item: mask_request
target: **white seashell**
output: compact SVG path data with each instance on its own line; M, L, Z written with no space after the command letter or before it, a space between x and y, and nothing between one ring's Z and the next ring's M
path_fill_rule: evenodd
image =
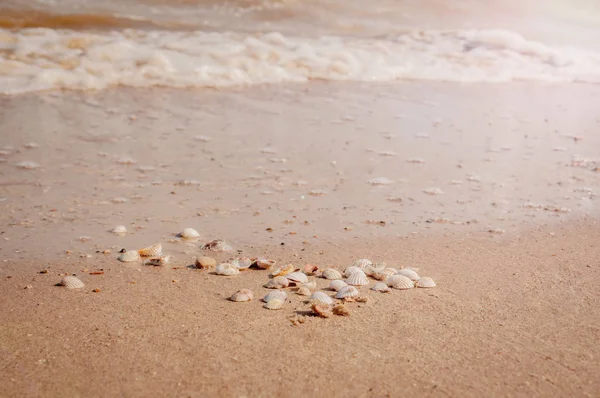
M359 291L353 286L346 286L342 288L336 293L335 298L340 299L342 299L356 297L359 295Z
M378 270L374 272L371 276L375 279L379 280L384 281L389 277L395 275L397 272L397 270L393 268L387 268L379 270Z
M130 250L121 254L118 258L119 261L124 262L132 262L141 260L141 257L138 251L134 250Z
M297 292L298 295L307 296L311 295L311 290L308 288L304 286L303 286L299 288Z
M369 281L365 273L361 271L359 271L351 274L345 281L348 285L357 286L364 286L369 284Z
M251 301L253 298L253 294L251 290L247 289L242 289L230 296L230 300L236 302L244 302Z
M293 272L286 275L286 278L293 282L298 283L304 283L308 282L308 278L307 275L301 272Z
M142 257L156 257L161 255L162 253L162 246L160 243L141 249L139 249L138 252Z
M330 305L325 303L319 302L314 302L311 306L311 310L314 314L324 318L328 318L332 316L333 314L332 310Z
M285 302L277 298L274 298L270 300L264 305L264 308L271 310L278 310L282 308L284 303Z
M200 235L195 229L191 228L185 228L180 234L181 237L185 239L194 239L199 237Z
M249 269L252 264L252 260L246 257L243 257L232 260L230 263L241 271L243 271Z
M145 264L156 266L163 266L169 263L170 259L170 255L164 255L166 256L161 256L148 259Z
M368 184L373 185L388 185L392 183L393 183L393 181L385 177L377 177L379 178L374 178L367 181Z
M289 281L286 277L282 276L277 276L276 278L270 279L264 287L272 289L276 289L285 288L289 286Z
M399 270L398 270L397 274L403 275L407 277L413 281L417 281L421 278L420 277L417 272L409 268L403 268Z
M342 280L338 279L339 280L332 280L329 286L330 289L333 290L338 291L342 288L348 285L347 284L347 283Z
M386 280L386 284L390 287L401 290L410 289L414 287L414 282L412 281L407 277L403 275L396 274L396 275L391 276Z
M277 263L273 260L271 260L264 257L260 257L255 261L255 265L259 268L263 269L267 269L274 266Z
M270 276L274 277L279 276L284 276L292 272L293 272L294 268L292 264L288 264L280 267L276 267L272 269L269 269L270 273Z
M226 263L222 263L218 265L217 265L215 269L215 273L218 275L227 276L233 276L239 274L239 270L234 266L232 264Z
M428 277L422 277L416 282L416 286L420 288L431 288L436 287L436 284L432 278Z
M285 291L281 290L274 290L265 295L261 300L264 302L268 302L272 299L276 298L284 302L287 298L287 294Z
M358 271L358 272L362 272L361 268L354 266L350 266L344 270L344 277L348 278L351 274Z
M385 263L377 263L379 264L374 264L366 266L364 270L363 270L367 276L372 276L376 273L378 273L382 271L385 267Z
M309 299L310 301L314 301L321 302L327 304L333 304L333 300L330 296L325 293L321 291L317 291L312 294Z
M317 285L315 281L314 280L312 281L306 282L302 284L302 287L305 287L312 291L312 290L316 289Z
M85 286L83 282L79 279L77 277L71 276L66 276L58 283L62 286L66 287L68 289L77 289L82 288Z
M229 244L222 240L214 240L212 241L207 243L202 246L203 249L206 249L218 252L231 252L234 250L233 249Z
M389 292L391 290L389 286L384 282L379 282L375 284L371 289L372 290L383 293Z
M337 270L333 268L329 268L325 270L324 270L322 274L323 278L331 280L342 279L342 277L341 273Z
M111 230L111 232L117 235L122 236L126 234L127 232L126 227L122 225L118 225Z
M367 267L372 265L372 263L370 260L366 259L359 259L352 265L355 267L357 267L363 270Z

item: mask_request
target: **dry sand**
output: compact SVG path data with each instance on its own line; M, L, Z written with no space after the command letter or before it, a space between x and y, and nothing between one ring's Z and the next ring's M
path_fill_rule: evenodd
M0 396L398 396L406 394L441 396L596 396L600 395L598 261L600 255L597 196L600 189L597 90L594 86L525 84L469 85L410 83L380 86L324 84L248 89L230 93L165 90L111 90L99 93L47 93L0 99L4 153L0 164L1 256ZM201 252L198 243L181 243L174 235L185 227L198 228L204 241L222 237L247 256L267 255L281 263L332 265L343 269L362 256L397 267L415 266L438 283L436 288L378 294L363 288L369 302L347 304L352 316L323 319L307 316L308 307L291 291L282 311L266 311L258 300L266 290L267 271L251 271L229 279L189 267ZM115 259L120 248L135 248L161 241L174 258L170 266L156 267L120 263ZM54 286L64 274L77 274L87 285L77 292ZM253 303L232 303L226 299L240 287L255 291ZM107 231L121 223L132 233L120 238ZM35 161L40 168L22 169L15 166L22 161ZM377 187L367 182L381 176L393 181ZM444 194L426 194L438 187ZM88 274L102 268L104 275Z

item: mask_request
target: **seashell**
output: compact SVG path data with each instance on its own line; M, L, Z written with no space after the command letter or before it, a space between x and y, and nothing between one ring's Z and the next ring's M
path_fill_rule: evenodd
M207 243L202 246L203 249L206 249L218 252L231 252L234 250L233 249L229 244L222 240L214 240L212 241Z
M216 275L229 276L233 276L239 274L239 270L234 266L232 264L226 263L222 263L218 265L217 264L215 271Z
M16 164L16 167L22 169L36 169L41 167L38 163L31 161L23 161Z
M310 264L306 264L304 267L304 273L308 275L314 275L318 270L319 269L318 266Z
M251 290L247 289L242 289L230 296L230 300L236 302L244 302L251 301L253 298L253 294Z
M127 232L126 227L122 225L118 225L111 230L111 232L117 235L122 236L126 234Z
M333 268L329 268L325 270L324 270L322 274L322 277L326 279L333 280L342 279L342 277L341 273L337 270Z
M261 258L256 259L255 263L254 263L258 268L265 269L272 267L277 263L273 260L270 260L264 257L259 257Z
M200 237L200 235L195 229L191 228L186 228L178 235L182 238L187 239L195 239Z
M353 266L350 266L344 270L344 277L348 278L351 274L358 271L362 272L361 268Z
M171 255L164 255L166 256L161 256L148 259L145 264L156 266L163 266L167 264L170 260Z
M274 278L269 280L264 286L264 287L272 289L276 289L285 288L289 286L289 281L286 277L282 276L278 276Z
M336 280L332 280L329 286L330 289L333 290L338 291L342 288L348 285L347 284L347 283L340 279Z
M312 281L306 282L302 284L302 287L305 287L312 291L312 290L316 289L317 285L315 281L313 279Z
M419 288L431 288L436 287L436 284L432 278L428 277L422 277L416 282L416 286Z
M66 287L68 289L77 289L82 288L85 286L83 282L79 279L77 277L71 276L66 276L60 281L59 285Z
M414 287L414 283L407 277L403 275L399 275L398 274L391 276L386 280L386 284L391 287L397 289L403 290L408 289L410 289Z
M308 278L307 275L301 272L293 272L286 275L286 278L295 283L304 283L308 282Z
M389 277L395 275L397 272L397 270L393 268L386 268L374 272L371 276L375 279L379 280L384 281Z
M332 312L336 315L341 316L349 316L350 314L346 307L342 304L338 304L332 308Z
M253 263L251 259L246 257L241 257L230 261L230 263L241 271L243 271L249 269L252 264Z
M347 278L345 282L349 285L356 286L364 286L369 284L369 281L365 273L359 270L359 271L353 273Z
M370 260L366 259L359 259L352 265L355 267L357 267L363 270L367 267L372 265L372 263Z
M322 302L314 302L311 306L311 311L316 315L324 318L328 318L333 315L330 305Z
M317 291L312 294L309 299L311 301L321 302L327 304L333 304L333 300L330 296L325 293L321 291Z
M390 292L391 290L389 286L384 282L379 282L375 284L371 289L372 290L383 293Z
M298 289L297 293L298 295L307 296L311 295L311 291L308 287L302 286Z
M367 276L372 276L376 273L380 272L381 271L385 268L385 263L380 263L376 264L373 264L365 267L363 271L364 271Z
M282 308L284 303L285 302L277 298L274 298L270 300L264 305L264 308L271 310L278 310Z
M200 256L202 257L198 257L195 261L195 264L196 268L203 269L210 269L216 266L216 260L210 257Z
M162 246L160 243L141 249L139 249L138 252L142 257L156 257L161 255L162 253Z
M407 277L411 280L413 281L417 281L421 278L420 277L417 272L412 269L408 268L403 268L399 270L398 270L397 274L403 275Z
M274 277L279 276L283 276L288 274L294 271L294 268L292 264L287 264L287 265L280 267L275 268L270 272L270 276Z
M141 260L141 257L138 251L134 250L130 250L121 254L118 258L119 261L124 262L132 262Z
M267 302L271 300L272 299L276 298L284 302L287 298L287 294L285 291L281 290L273 290L266 295L261 299L263 302Z
M344 299L349 298L356 297L359 295L359 291L353 286L346 286L342 288L336 293L335 298L340 299Z

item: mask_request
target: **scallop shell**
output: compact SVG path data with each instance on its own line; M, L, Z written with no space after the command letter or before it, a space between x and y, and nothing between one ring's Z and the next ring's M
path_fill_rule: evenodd
M345 286L339 290L335 296L335 298L340 299L344 299L349 298L356 297L359 295L359 291L353 286Z
M126 227L122 225L117 225L119 226L115 226L111 231L113 233L117 235L122 236L126 234L127 232L127 231Z
M375 279L379 280L384 281L389 277L397 274L397 270L393 268L384 268L386 269L379 270L373 273L371 276Z
M322 302L314 302L311 306L311 311L316 315L324 318L328 318L333 315L330 305Z
M432 278L428 277L422 277L416 282L416 286L420 288L431 288L436 287L436 284Z
M160 243L141 249L138 250L139 255L143 257L156 257L161 255L162 253L162 246Z
M304 283L308 282L308 278L307 275L301 272L293 272L291 273L286 275L286 278L295 283Z
M233 248L229 244L222 240L214 240L212 241L207 243L202 246L203 249L206 249L218 252L232 252Z
M119 261L124 262L132 262L141 260L141 257L137 250L130 250L121 254L118 258Z
M259 268L263 269L267 269L274 266L277 263L273 260L271 260L264 257L257 258L254 264Z
M371 289L372 290L383 293L390 292L391 290L389 286L384 282L379 282L375 284Z
M286 277L282 276L278 276L274 278L269 280L264 286L264 287L272 289L276 289L285 288L289 286L289 281Z
M358 271L362 272L361 268L353 266L350 266L344 270L344 277L348 278L351 274L356 272Z
M261 299L263 302L267 302L271 300L272 299L276 298L284 302L287 298L287 294L285 291L281 290L273 290L266 295Z
M323 303L328 304L333 304L333 300L330 296L323 292L319 291L317 291L312 294L309 299L310 301L314 301Z
M317 285L315 281L313 279L312 281L306 282L302 284L302 287L305 287L312 291L312 290L316 289Z
M66 276L58 283L62 286L66 287L68 289L77 289L82 288L85 286L83 282L79 279L77 277L71 276Z
M287 264L287 265L279 267L277 267L270 271L270 276L274 277L279 276L284 276L294 271L294 266L291 264Z
M401 290L410 289L414 287L414 282L412 281L407 277L403 275L399 275L397 274L392 276L391 276L386 280L386 284L390 287Z
M303 286L299 288L297 292L298 295L307 296L311 295L311 290L308 288L304 286Z
M333 268L329 268L325 270L324 270L322 274L322 277L326 279L333 280L342 279L342 277L341 273L337 270Z
M186 228L179 234L179 236L185 239L193 239L198 238L201 236L200 235L195 229L191 228Z
M304 273L308 275L314 275L318 270L319 269L318 266L310 264L306 264L304 267Z
M166 255L164 256L154 257L147 260L146 263L148 265L159 266L163 266L169 263L171 255Z
M236 302L244 302L251 301L253 298L253 294L251 290L247 289L242 289L230 296L230 300Z
M398 270L397 274L403 275L407 277L413 281L417 281L421 278L420 277L417 272L409 268L403 268L399 270Z
M241 257L230 261L230 263L241 271L243 271L249 269L252 264L252 260L246 257Z
M360 259L356 261L355 262L352 266L357 267L363 270L367 267L372 265L372 263L370 260L366 259Z
M349 285L356 286L364 286L369 284L369 281L365 273L359 270L359 271L353 273L347 278L345 282Z
M285 302L277 298L274 298L270 300L264 305L264 308L271 310L278 310L282 308L284 303Z
M215 273L218 275L227 276L233 276L239 274L239 270L234 266L232 264L226 263L222 263L218 265L217 265L215 269Z
M347 283L340 279L336 280L332 280L329 286L330 289L333 290L338 291L342 288L348 285L347 284Z

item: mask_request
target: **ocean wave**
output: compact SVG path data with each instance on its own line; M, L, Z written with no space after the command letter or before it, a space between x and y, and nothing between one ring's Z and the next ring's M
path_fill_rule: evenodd
M285 36L277 32L261 34L155 31L129 29L122 31L96 33L39 28L14 31L0 29L0 93L9 94L56 89L89 90L120 86L143 87L162 86L178 88L199 87L226 87L319 80L362 81L429 80L455 82L507 82L517 80L600 83L600 54L572 48L559 48L528 40L516 33L503 30L417 31L386 37L356 39L330 36L315 38Z

